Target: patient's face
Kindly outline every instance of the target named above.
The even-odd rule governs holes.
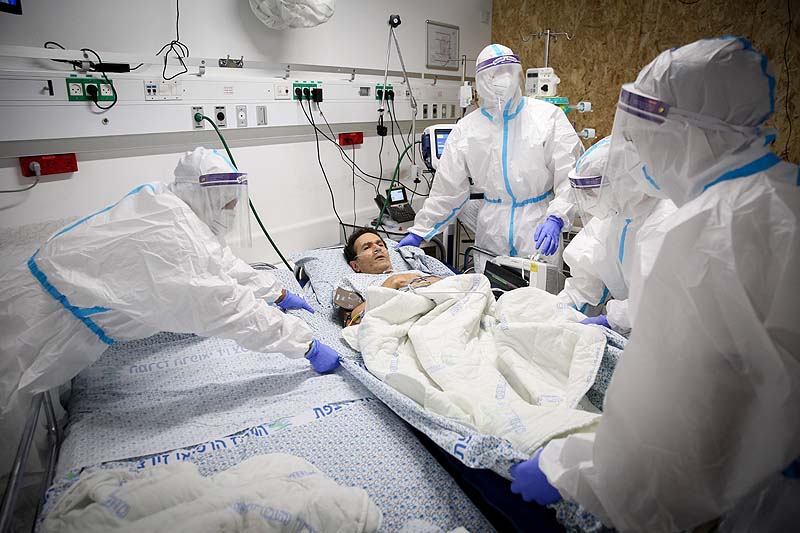
[[[355,272],[374,274],[380,274],[391,270],[391,262],[389,258],[389,254],[384,243],[380,237],[374,234],[366,233],[358,238],[355,242],[354,249],[357,255],[356,259],[349,263]]]

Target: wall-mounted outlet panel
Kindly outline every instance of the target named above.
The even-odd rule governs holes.
[[[256,108],[256,117],[258,126],[265,126],[268,124],[267,105],[257,105]]]
[[[236,119],[238,128],[243,128],[247,127],[247,105],[236,105]]]
[[[147,80],[144,81],[145,97],[146,100],[181,100],[183,96],[182,82],[177,80]]]
[[[308,82],[304,80],[301,82],[297,81],[293,82],[291,94],[293,100],[299,100],[294,90],[298,88],[302,89],[307,88],[310,90],[314,88],[321,87],[322,83],[321,81],[315,82]]]
[[[275,93],[274,98],[277,100],[289,100],[293,98],[292,85],[287,83],[279,83],[275,85]]]
[[[203,107],[201,106],[193,106],[191,109],[191,118],[193,126],[193,129],[197,129],[200,130],[205,128],[205,121],[201,119],[200,121],[195,120],[195,115],[198,113],[202,115],[204,114]]]
[[[215,122],[218,127],[227,127],[227,117],[226,110],[225,106],[215,106],[214,117]]]
[[[384,85],[382,84],[377,84],[375,87],[375,100],[381,101],[384,97]],[[393,85],[389,84],[385,85],[385,90],[393,90]]]
[[[86,90],[87,86],[92,85],[98,87],[97,96],[98,101],[114,101],[114,94],[111,88],[111,82],[101,78],[94,78],[90,77],[80,78],[76,76],[71,76],[66,78],[67,95],[69,101],[92,101]]]

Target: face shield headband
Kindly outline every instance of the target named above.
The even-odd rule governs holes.
[[[490,58],[483,61],[476,66],[476,75],[481,72],[493,67],[511,64],[521,64],[519,56],[512,54],[510,55],[503,55]]]

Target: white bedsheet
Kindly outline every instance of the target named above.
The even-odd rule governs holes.
[[[150,532],[275,531],[349,531],[358,532],[377,531],[381,522],[381,513],[363,489],[340,486],[307,461],[295,456],[284,454],[257,455],[212,477],[202,477],[193,463],[175,463],[135,474],[126,470],[100,470],[82,479],[64,495],[41,526],[43,532],[146,531]]]
[[[482,433],[506,438],[519,450],[530,454],[553,437],[590,428],[599,416],[581,401],[593,382],[605,349],[606,338],[600,328],[577,324],[583,316],[571,309],[560,307],[555,296],[535,288],[520,289],[507,293],[496,303],[487,280],[482,274],[453,276],[413,293],[377,287],[369,288],[366,316],[360,325],[344,330],[346,341],[362,352],[367,368],[379,378],[431,411],[471,426]]]

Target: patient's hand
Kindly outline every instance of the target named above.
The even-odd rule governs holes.
[[[421,276],[417,273],[407,273],[405,274],[398,274],[391,276],[385,280],[382,286],[394,289],[399,289],[408,286],[413,280],[419,280],[414,286],[426,286],[437,281],[441,280],[441,278],[434,276]]]

